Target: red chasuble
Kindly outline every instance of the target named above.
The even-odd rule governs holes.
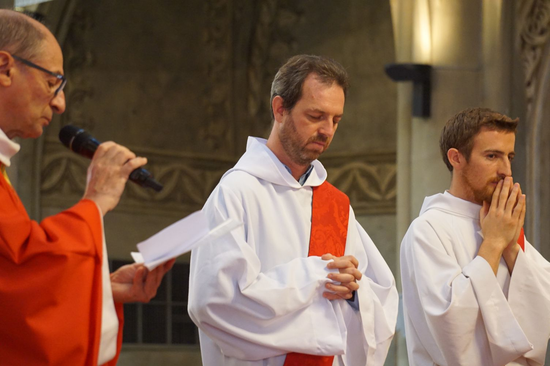
[[[326,181],[321,185],[313,188],[312,217],[312,221],[310,243],[308,256],[321,256],[327,253],[340,257],[344,255],[347,236],[349,217],[349,198],[342,192]],[[285,360],[284,366],[331,366],[333,363],[334,356],[322,356],[294,353],[289,353]]]
[[[30,220],[19,198],[11,186],[0,175],[0,365],[38,365],[97,366],[101,330],[102,296],[102,222],[96,206],[92,201],[83,200],[70,209],[46,219],[39,224]],[[122,308],[119,304],[117,311],[122,326]],[[122,331],[119,327],[119,350]],[[107,365],[116,365],[116,358]]]

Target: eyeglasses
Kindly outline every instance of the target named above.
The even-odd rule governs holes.
[[[49,74],[61,81],[61,83],[54,93],[54,98],[58,93],[63,90],[67,82],[67,80],[65,76],[48,70],[31,62],[31,61],[24,59],[15,55],[12,55],[13,58],[19,61],[28,66]]]

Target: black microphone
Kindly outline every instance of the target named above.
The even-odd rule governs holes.
[[[100,144],[100,142],[82,129],[78,127],[70,125],[66,125],[59,131],[59,139],[64,145],[72,151],[78,154],[91,159]],[[129,180],[145,188],[151,188],[159,193],[163,189],[163,185],[156,181],[148,171],[142,168],[137,168],[130,173]]]

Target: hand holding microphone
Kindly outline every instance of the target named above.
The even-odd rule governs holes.
[[[59,135],[61,142],[71,150],[81,155],[93,159],[88,169],[87,184],[84,198],[93,200],[105,214],[116,206],[122,194],[127,180],[131,180],[143,187],[149,187],[157,191],[162,190],[162,185],[154,180],[150,173],[140,167],[147,163],[147,159],[139,157],[126,148],[113,142],[108,142],[101,144],[84,130],[77,127],[68,125],[62,128]]]

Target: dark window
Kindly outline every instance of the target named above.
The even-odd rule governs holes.
[[[124,305],[124,332],[123,343],[128,344],[154,344],[193,345],[198,344],[198,331],[188,314],[187,309],[189,274],[189,263],[176,263],[172,269],[165,276],[154,298],[148,304],[134,303]],[[111,260],[111,267],[112,271],[132,262],[117,260]]]

